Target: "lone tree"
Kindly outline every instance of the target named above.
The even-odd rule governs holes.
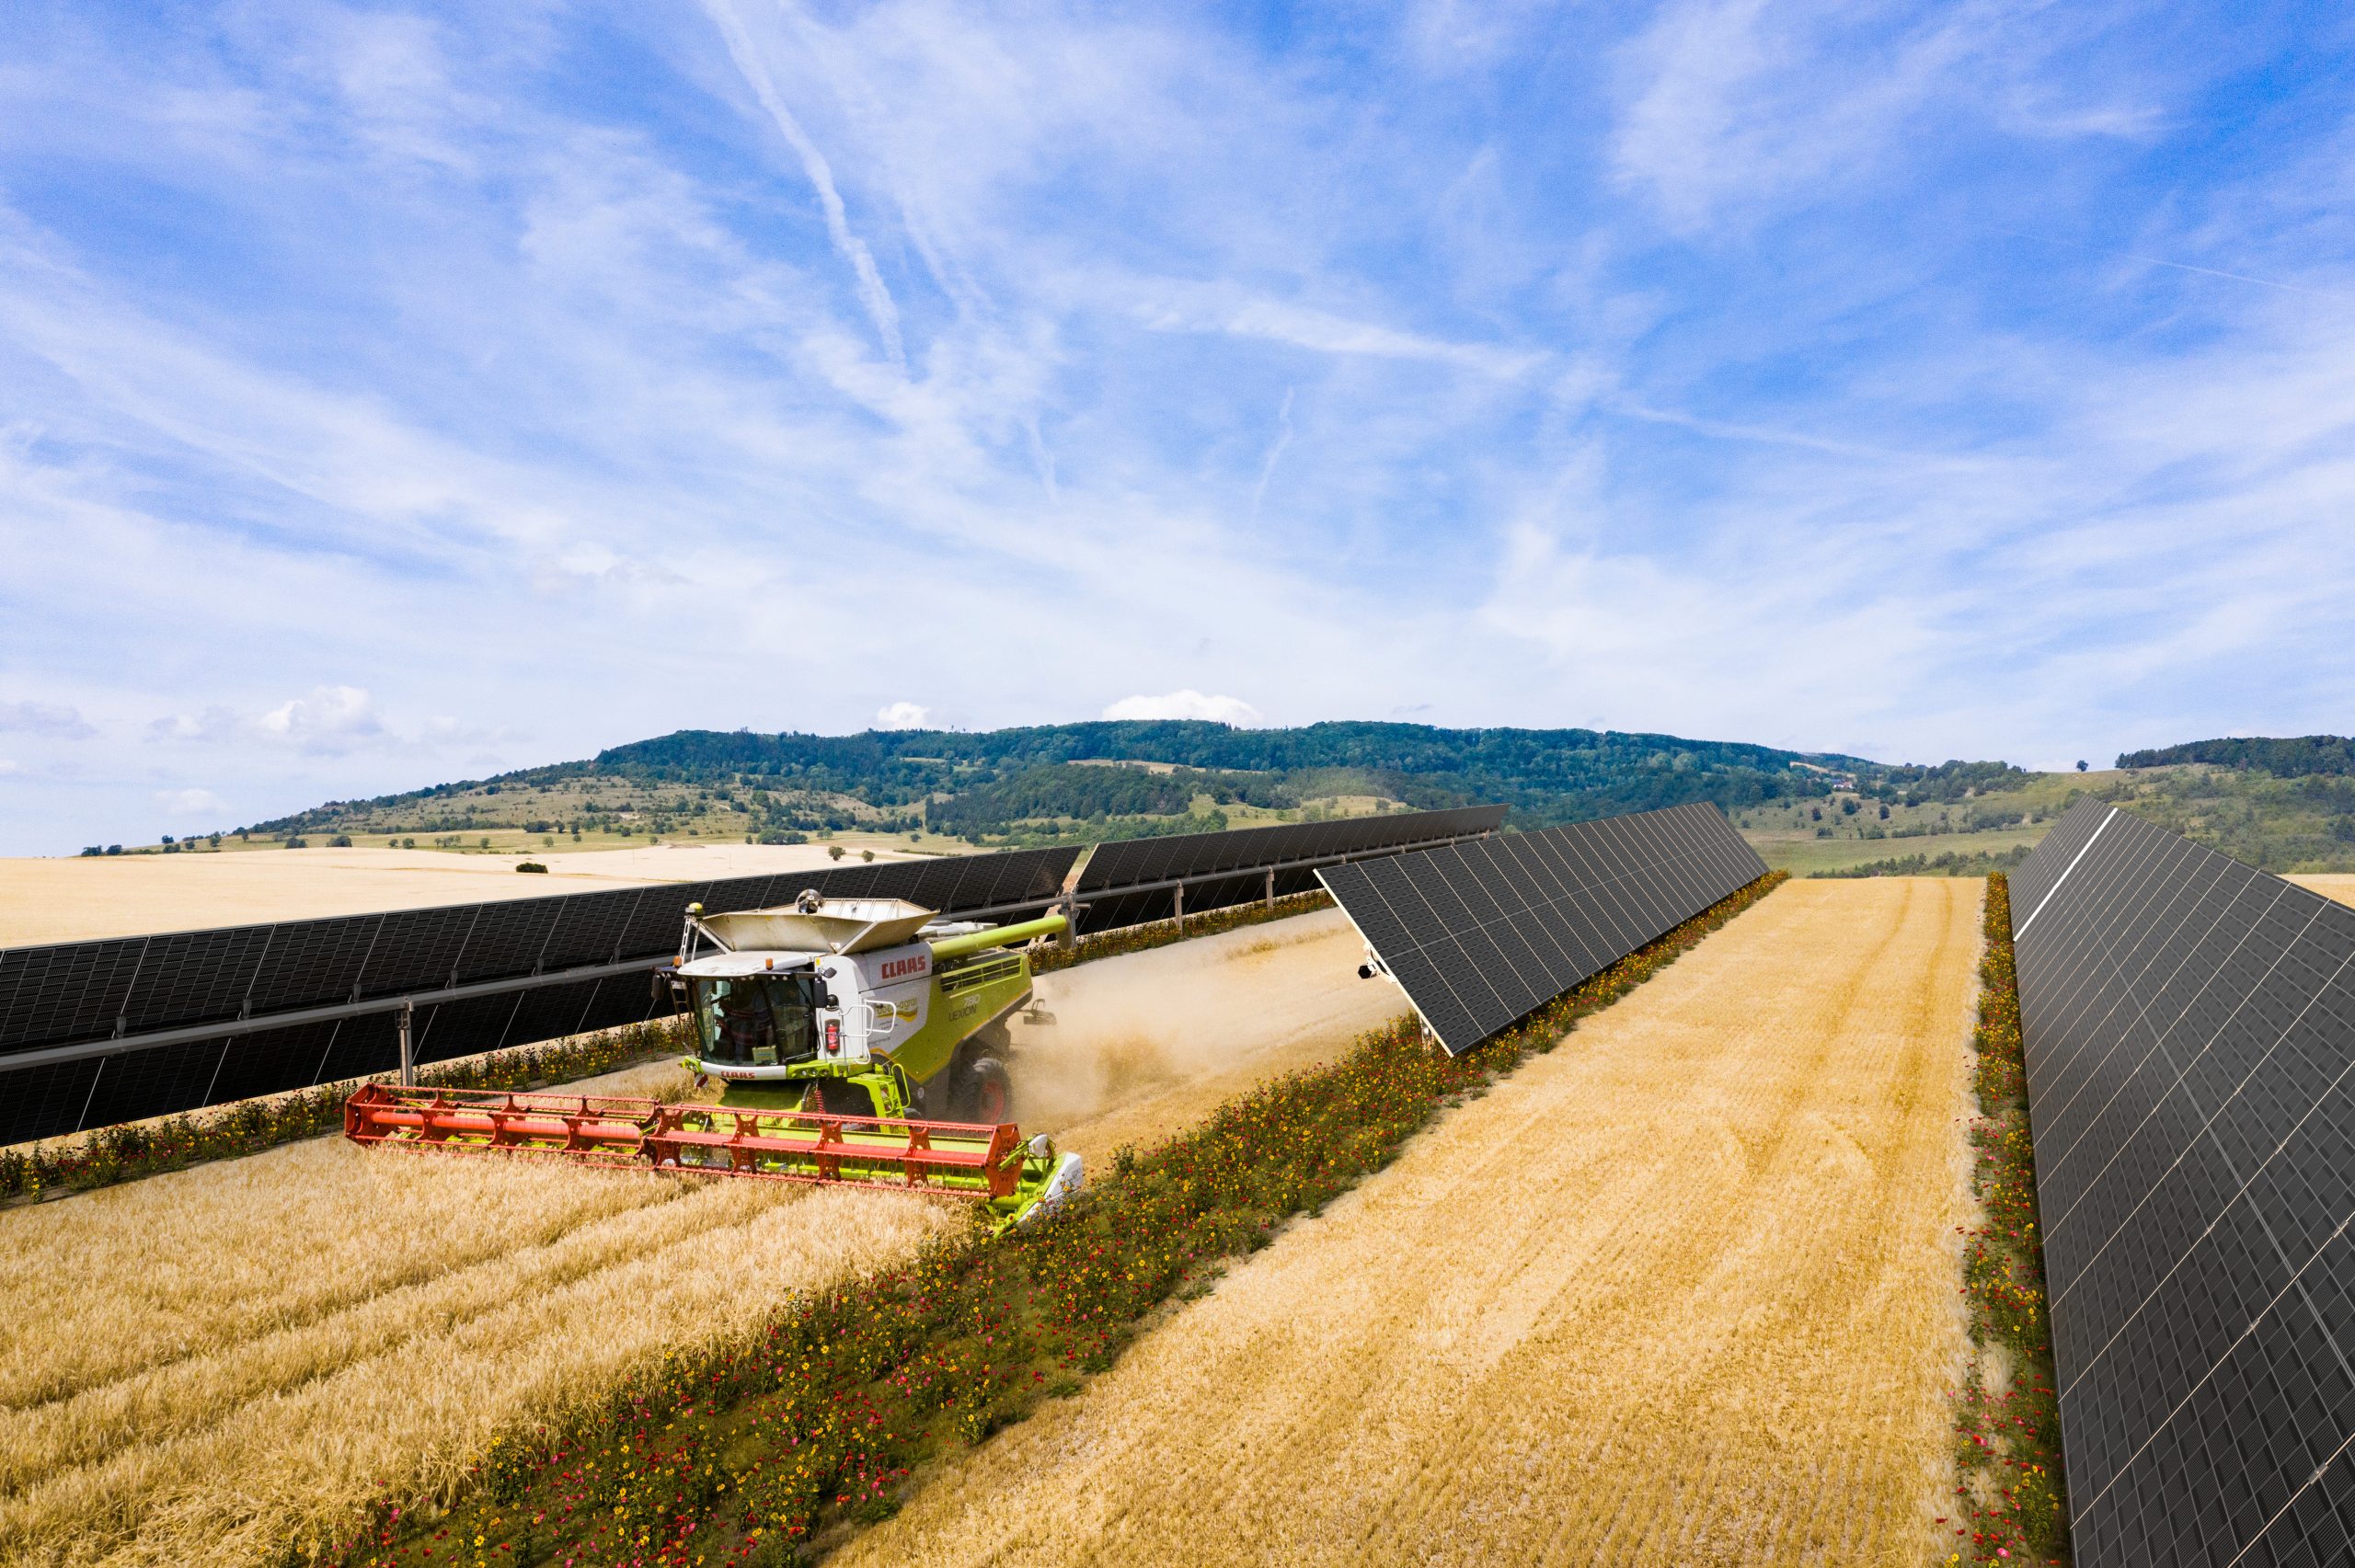
[[[845,853],[844,847],[839,844],[829,845],[828,853],[830,859],[836,861],[843,859]]]
[[[2078,760],[2075,764],[2075,770],[2082,773],[2088,771],[2088,762],[2084,760]]]

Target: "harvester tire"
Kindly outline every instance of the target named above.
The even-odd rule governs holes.
[[[983,1055],[973,1058],[966,1067],[958,1100],[957,1119],[973,1123],[998,1124],[1015,1119],[1011,1077],[1005,1062],[995,1056]]]

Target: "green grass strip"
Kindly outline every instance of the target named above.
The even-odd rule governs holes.
[[[2007,879],[2000,871],[1988,878],[1973,1082],[1981,1113],[1969,1126],[1973,1189],[1987,1222],[1965,1234],[1964,1283],[1974,1355],[1965,1386],[1957,1395],[1958,1516],[1942,1521],[1956,1541],[1947,1562],[2067,1563],[2070,1560],[2066,1496],[2053,1369]],[[1997,1351],[2005,1372],[1995,1383],[1986,1377],[1989,1351]]]
[[[778,1565],[800,1562],[895,1511],[919,1467],[978,1443],[1111,1366],[1162,1303],[1206,1292],[1226,1262],[1266,1246],[1284,1220],[1310,1215],[1391,1161],[1442,1107],[1461,1103],[1644,981],[1782,881],[1779,871],[1752,884],[1598,975],[1478,1050],[1453,1059],[1427,1044],[1410,1019],[1365,1035],[1337,1062],[1280,1078],[1223,1104],[1202,1124],[1142,1153],[1125,1149],[1061,1215],[994,1242],[979,1232],[936,1243],[892,1270],[786,1302],[750,1337],[683,1348],[557,1425],[494,1444],[453,1506],[381,1505],[368,1528],[333,1555],[346,1568],[469,1564]]]

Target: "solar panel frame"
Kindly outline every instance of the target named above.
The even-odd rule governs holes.
[[[2141,1563],[2355,1562],[2355,912],[2099,802],[2074,806],[2015,876],[2015,938],[2057,1377],[2077,1560],[2088,1568]]]
[[[1078,882],[1079,894],[1112,893],[1143,885],[1327,855],[1350,854],[1494,831],[1507,813],[1502,806],[1482,806],[1181,835],[1109,841],[1095,847]]]
[[[657,960],[674,950],[688,902],[718,910],[769,906],[810,887],[840,896],[935,896],[934,907],[952,916],[1027,898],[1039,911],[1055,898],[1080,852],[1069,846],[629,888],[0,950],[0,1067],[23,1051],[216,1023],[231,1032],[214,1037],[0,1072],[0,1141],[12,1143],[390,1069],[397,1061],[396,1026],[389,1011],[318,1024],[234,1032],[240,1021],[481,981],[498,981],[606,963]],[[413,1056],[420,1064],[643,1019],[655,1006],[641,976],[605,982],[553,979],[543,989],[418,1010]]]
[[[1327,867],[1317,874],[1447,1051],[1459,1055],[1767,872],[1763,862],[1714,807],[1692,805]]]
[[[243,1032],[9,1070],[6,1059],[24,1052],[152,1032],[361,1003],[464,984],[551,977],[541,988],[417,1009],[413,1057],[422,1064],[648,1017],[653,1009],[640,976],[568,979],[561,972],[603,964],[656,961],[674,948],[689,902],[716,912],[776,905],[810,887],[829,897],[899,897],[954,916],[985,910],[1003,921],[1043,913],[1058,898],[1081,850],[1073,846],[820,869],[0,951],[0,1141],[11,1142],[390,1069],[398,1054],[390,1011]],[[1183,875],[1189,913],[1259,900],[1315,889],[1314,867],[1270,863],[1367,852],[1494,829],[1505,808],[1483,807],[1128,842],[1095,871],[1100,896],[1087,901],[1085,930],[1166,918],[1174,907],[1167,889],[1141,890],[1134,882]],[[1113,884],[1122,856],[1153,875]]]

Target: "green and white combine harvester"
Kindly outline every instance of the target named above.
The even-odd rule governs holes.
[[[547,1154],[603,1164],[961,1195],[982,1201],[1002,1229],[1054,1207],[1081,1185],[1082,1161],[1043,1136],[1024,1140],[1014,1124],[1008,1023],[1019,1013],[1038,1023],[1027,944],[1064,933],[1064,914],[999,927],[939,921],[934,911],[897,899],[826,899],[810,891],[785,908],[712,914],[690,905],[678,959],[657,973],[688,1016],[694,1047],[684,1062],[704,1082],[724,1085],[717,1104],[581,1095],[365,1085],[347,1104],[346,1134],[357,1141],[464,1152]]]

